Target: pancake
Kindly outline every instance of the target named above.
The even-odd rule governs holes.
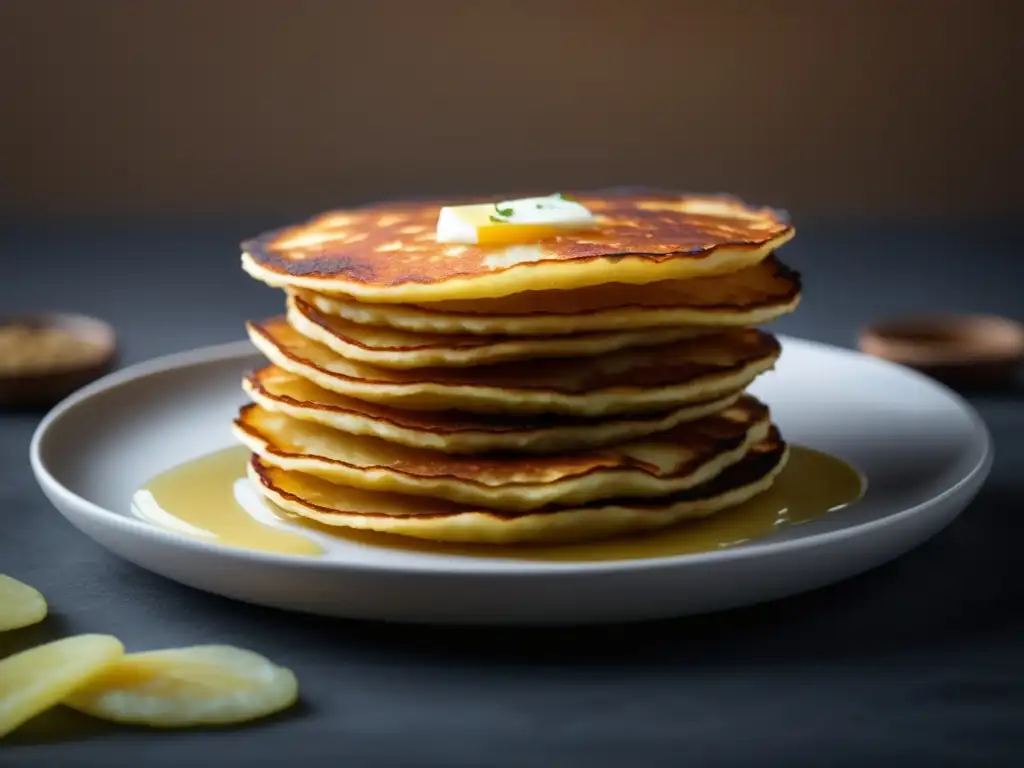
[[[404,304],[374,304],[338,296],[328,296],[305,291],[298,293],[322,312],[364,325],[387,327],[421,333],[529,336],[603,332],[647,328],[690,326],[735,327],[761,325],[795,310],[800,302],[802,286],[799,273],[786,267],[773,255],[755,264],[730,274],[675,280],[663,280],[640,286],[614,283],[571,290],[535,290],[495,299],[441,301],[426,305]]]
[[[243,389],[251,399],[265,409],[353,434],[376,437],[394,443],[457,454],[508,451],[542,454],[603,447],[666,431],[678,425],[713,414],[733,404],[741,396],[738,391],[714,399],[682,406],[670,411],[647,414],[626,414],[600,421],[561,415],[525,415],[475,414],[452,411],[414,411],[399,409],[346,397],[323,389],[300,377],[275,366],[269,366],[247,376],[243,381]]]
[[[744,457],[751,447],[766,438],[770,425],[767,407],[751,397],[745,397],[727,410],[669,431],[610,448],[586,452],[540,456],[505,454],[463,456],[393,444],[376,438],[347,434],[250,405],[243,407],[233,426],[236,437],[269,465],[351,487],[432,497],[507,511],[525,511],[552,505],[580,504],[605,498],[662,496],[704,483]]]
[[[325,213],[301,224],[270,232],[242,243],[244,269],[252,276],[272,286],[302,288],[329,295],[340,294],[370,302],[402,303],[502,297],[530,290],[573,289],[610,283],[638,284],[732,272],[757,263],[796,234],[785,215],[769,208],[753,208],[732,197],[654,193],[646,194],[575,195],[595,215],[599,226],[592,230],[562,234],[534,242],[509,245],[467,245],[436,242],[435,233],[441,202],[391,203]]]
[[[708,328],[679,327],[555,336],[521,337],[425,334],[357,324],[340,317],[326,315],[298,296],[289,296],[286,318],[292,327],[306,337],[328,347],[345,358],[382,367],[402,369],[433,367],[469,367],[513,360],[561,357],[592,356],[631,347],[657,345],[714,332]]]
[[[772,367],[781,350],[773,336],[754,330],[744,329],[651,347],[624,350],[599,357],[537,360],[526,366],[516,362],[466,369],[427,368],[409,371],[378,368],[346,359],[294,331],[282,317],[247,325],[251,341],[273,364],[309,380],[316,385],[349,397],[416,410],[463,410],[475,412],[560,413],[585,416],[660,411],[717,397],[746,387],[760,373]]]
[[[579,542],[665,527],[689,518],[703,517],[747,501],[770,487],[788,459],[788,448],[775,429],[743,458],[709,482],[663,498],[643,500],[631,499],[597,502],[579,506],[551,507],[523,514],[511,514],[440,500],[350,488],[300,473],[293,473],[268,465],[255,455],[249,465],[249,476],[255,488],[271,502],[288,511],[326,525],[396,534],[437,541],[489,544]]]

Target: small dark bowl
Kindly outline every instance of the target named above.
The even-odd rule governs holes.
[[[109,324],[96,318],[83,315],[60,313],[41,313],[28,315],[0,317],[0,328],[12,325],[20,325],[35,329],[58,329],[95,347],[96,351],[89,359],[72,367],[61,367],[37,372],[8,374],[0,373],[0,409],[40,409],[50,407],[80,388],[112,370],[116,356],[116,338],[114,330]]]
[[[911,367],[959,389],[1001,389],[1014,384],[1024,357],[1024,325],[1003,317],[988,315],[926,315],[884,321],[867,329],[860,335],[859,346],[866,353]]]

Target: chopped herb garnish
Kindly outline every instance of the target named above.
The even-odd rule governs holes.
[[[510,206],[506,208],[499,207],[499,204],[495,204],[495,209],[498,215],[502,217],[507,218],[513,215],[514,209]]]
[[[500,218],[496,216],[490,214],[489,218],[492,222],[501,223],[509,223],[506,219]]]

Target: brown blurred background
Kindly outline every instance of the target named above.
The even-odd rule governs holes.
[[[258,214],[318,208],[389,196],[636,183],[706,191],[725,191],[810,214],[967,215],[1024,211],[1022,184],[1024,2],[1013,0],[818,0],[364,0],[360,2],[301,0],[7,0],[0,4],[0,132],[0,212],[34,215]]]

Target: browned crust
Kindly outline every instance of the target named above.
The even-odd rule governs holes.
[[[739,371],[754,361],[777,357],[781,352],[781,346],[773,336],[753,329],[726,332],[756,335],[759,344],[751,346],[748,354],[728,365],[683,362],[672,365],[670,383],[679,384],[710,376],[725,376]],[[283,355],[301,365],[308,366],[329,377],[341,380],[388,386],[406,386],[419,383],[433,383],[429,378],[404,380],[357,378],[326,369],[300,357],[276,343],[272,334],[265,329],[271,323],[287,324],[283,318],[279,317],[261,323],[247,322],[248,329],[262,337]],[[651,366],[647,368],[632,371],[629,388],[636,389],[654,386],[665,386],[669,381],[666,377],[667,366]],[[509,391],[544,391],[559,394],[577,394],[597,392],[626,386],[621,383],[593,389],[584,386],[576,390],[560,390],[549,387],[529,385],[517,382],[515,387],[500,387]],[[489,388],[499,388],[497,384],[446,381],[450,373],[446,370],[440,381],[445,381],[443,386]],[[522,366],[517,362],[481,366],[478,370],[506,368],[511,365]],[[562,358],[552,358],[542,362],[553,364],[565,360]],[[644,350],[651,353],[661,347],[651,347]],[[420,369],[421,373],[436,369]]]
[[[785,213],[765,208],[754,209],[731,196],[699,196],[731,203],[750,213],[756,212],[772,225],[764,231],[737,217],[700,215],[693,213],[672,215],[642,208],[641,204],[671,203],[688,196],[679,194],[586,192],[575,194],[580,201],[608,220],[598,232],[555,236],[541,241],[553,258],[501,267],[484,266],[484,260],[496,249],[486,246],[465,246],[458,255],[432,262],[413,253],[413,245],[427,241],[400,233],[401,227],[420,226],[432,233],[442,203],[438,201],[414,203],[384,203],[320,214],[301,224],[274,230],[242,242],[241,246],[259,265],[278,274],[295,277],[339,278],[364,285],[395,286],[406,284],[435,284],[454,278],[497,273],[558,261],[586,263],[602,259],[632,259],[659,262],[682,258],[703,260],[723,248],[753,251],[793,230]],[[324,228],[338,215],[351,219],[344,232],[361,235],[359,242],[344,243],[341,237],[311,246],[288,246],[294,236]],[[403,245],[385,254],[374,249],[391,241]],[[427,254],[443,252],[450,244],[434,244]],[[390,226],[379,223],[397,216],[402,218]]]
[[[627,506],[631,509],[646,513],[657,514],[672,504],[714,498],[735,489],[756,483],[775,469],[785,454],[786,446],[777,428],[773,426],[769,436],[754,448],[739,462],[731,466],[711,480],[698,486],[658,498],[622,499],[610,499],[571,507],[575,509],[596,508],[611,506]],[[333,509],[312,503],[277,487],[269,476],[273,469],[264,465],[257,455],[251,457],[251,466],[263,486],[282,497],[326,515],[351,514],[371,518],[404,518],[408,516]],[[526,512],[514,512],[468,507],[454,512],[423,513],[415,515],[415,519],[438,519],[468,513],[484,514],[497,520],[510,520],[528,515],[551,514],[563,511],[563,507],[551,505]],[[440,502],[453,506],[452,502]]]
[[[551,456],[479,454],[474,457],[475,463],[472,467],[465,456],[459,462],[467,470],[489,471],[511,463],[547,464],[549,468],[569,471],[565,478],[582,478],[598,472],[616,473],[641,471],[659,479],[670,480],[691,475],[714,460],[720,454],[738,449],[748,440],[750,433],[768,419],[768,407],[751,396],[746,396],[735,405],[749,412],[745,421],[736,422],[717,414],[676,427],[657,436],[660,440],[691,444],[696,456],[669,475],[658,475],[656,466],[629,456],[616,457],[614,464],[598,449],[582,454],[558,454]],[[363,472],[382,470],[413,479],[453,480],[484,489],[495,487],[462,474],[436,472],[428,474],[390,465],[358,465],[317,455],[317,460],[333,466],[344,467]],[[264,444],[270,454],[283,458],[303,458],[302,454],[279,450],[270,444],[269,438],[245,420],[246,415],[259,407],[254,403],[242,407],[234,423],[237,428]],[[507,484],[507,486],[536,485],[538,481]],[[576,467],[586,467],[583,471],[571,472]],[[559,464],[551,466],[556,458]]]

